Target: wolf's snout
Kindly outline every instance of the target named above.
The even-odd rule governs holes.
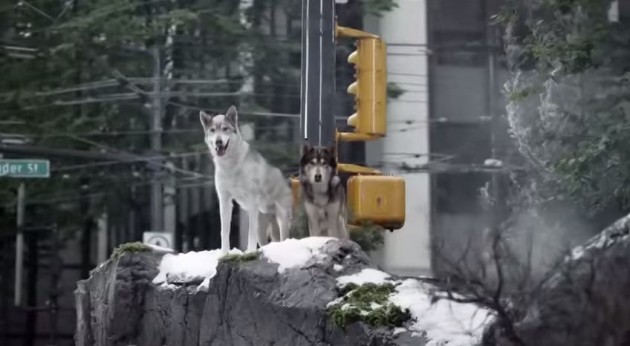
[[[314,177],[315,181],[316,182],[321,182],[322,180],[322,175],[318,173],[317,174],[316,173]]]
[[[224,143],[222,139],[217,139],[215,140],[216,152],[218,156],[223,156],[226,152],[227,148],[229,144],[229,139],[228,141]]]

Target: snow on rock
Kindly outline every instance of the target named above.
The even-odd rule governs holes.
[[[602,249],[607,248],[618,242],[622,241],[628,237],[630,237],[630,232],[626,232],[625,230],[627,226],[624,224],[629,223],[630,219],[627,216],[615,222],[610,228],[614,230],[607,229],[597,234],[588,240],[586,244],[574,247],[571,251],[570,255],[565,258],[565,262],[579,259],[583,257],[587,251],[590,251],[596,249]],[[617,229],[623,230],[621,234]]]
[[[387,282],[386,280],[391,276],[384,272],[374,269],[370,268],[366,268],[355,274],[337,277],[337,281],[339,286],[343,287],[350,283],[358,285],[362,285],[368,283],[379,284],[383,284]]]
[[[503,166],[503,162],[500,160],[490,158],[485,160],[484,163],[485,166],[496,167],[501,167]]]
[[[209,251],[190,252],[179,254],[165,254],[162,258],[158,268],[159,272],[157,276],[153,279],[153,284],[186,283],[202,282],[201,287],[207,287],[209,281],[216,273],[216,268],[219,260],[223,255],[222,250],[207,250]],[[242,254],[242,251],[235,249],[229,251],[230,254]]]
[[[577,246],[571,250],[571,254],[565,260],[565,262],[568,261],[580,259],[584,254],[585,252],[585,248],[582,246]]]
[[[480,342],[484,328],[491,318],[490,312],[473,304],[467,304],[444,300],[439,300],[433,304],[426,288],[417,280],[409,279],[404,281],[394,289],[397,291],[390,296],[390,301],[403,309],[407,308],[415,320],[411,326],[411,330],[420,333],[425,333],[428,340],[426,346],[439,346],[443,345],[454,346],[468,346]]]
[[[161,284],[166,287],[173,283],[180,284],[200,283],[199,289],[208,288],[210,280],[214,277],[219,260],[224,254],[219,250],[212,250],[179,254],[172,254],[173,250],[165,248],[152,247],[161,252],[169,252],[162,257],[159,267],[159,273],[153,280],[153,284]],[[335,238],[323,237],[311,237],[298,240],[294,239],[289,239],[285,241],[271,243],[261,248],[262,253],[269,261],[280,264],[278,271],[281,273],[288,268],[301,267],[305,265],[312,259],[322,255],[319,250],[329,241]],[[244,254],[239,249],[231,249],[228,254]]]
[[[296,239],[291,238],[280,242],[273,242],[261,247],[262,255],[271,262],[279,264],[278,272],[283,273],[286,269],[293,268],[301,268],[308,264],[311,259],[322,256],[321,249],[327,242],[336,239],[329,237],[306,237],[308,238]]]
[[[151,244],[145,244],[153,250],[157,252],[164,253],[173,253],[176,251],[173,249],[169,248],[155,245]]]
[[[400,327],[395,327],[393,333],[393,335],[396,335],[404,332],[408,330],[407,329]]]
[[[408,309],[413,319],[405,330],[425,335],[428,340],[427,346],[468,346],[480,341],[485,325],[489,322],[491,315],[489,311],[480,308],[473,304],[463,304],[441,299],[433,303],[427,286],[415,279],[393,280],[391,275],[373,268],[364,268],[355,274],[336,277],[338,286],[342,287],[351,283],[358,285],[391,283],[395,285],[395,292],[390,295],[390,302],[404,309]],[[211,250],[178,254],[167,253],[163,256],[158,268],[159,274],[153,279],[153,283],[161,285],[162,289],[174,288],[182,284],[199,284],[198,289],[208,288],[211,279],[215,276],[218,263],[223,254],[220,250]],[[327,237],[310,237],[301,239],[290,239],[280,242],[274,242],[264,246],[260,250],[262,254],[269,262],[278,264],[278,272],[282,273],[291,268],[301,268],[324,256],[322,249],[326,243],[335,239]],[[327,304],[329,306],[342,302],[342,296]],[[239,249],[233,249],[229,254],[243,254]],[[338,271],[342,270],[343,266],[336,264],[333,270]],[[372,309],[380,307],[373,304]],[[166,252],[167,249],[159,249]],[[399,328],[398,333],[403,331]]]
[[[468,346],[480,342],[486,324],[490,321],[491,313],[473,304],[464,304],[442,299],[432,304],[432,298],[429,293],[429,287],[417,280],[411,279],[394,281],[389,274],[370,268],[365,268],[361,272],[351,275],[341,276],[337,278],[338,285],[342,287],[350,283],[361,285],[368,283],[379,284],[391,283],[395,285],[395,292],[390,295],[389,301],[403,309],[408,309],[414,321],[408,326],[410,331],[426,335],[428,341],[426,346]],[[328,304],[330,306],[342,301],[338,299]]]

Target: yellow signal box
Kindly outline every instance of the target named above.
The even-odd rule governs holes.
[[[393,230],[402,228],[405,221],[405,182],[403,178],[393,176],[371,175],[358,175],[349,178],[347,184],[347,203],[351,213],[352,220],[348,222],[352,224],[358,224],[369,221],[388,229]]]
[[[290,179],[290,184],[292,192],[293,208],[295,209],[297,206],[300,200],[300,192],[301,188],[300,183],[298,178],[292,177]]]
[[[356,80],[348,88],[348,93],[354,95],[356,112],[348,118],[348,125],[354,127],[354,133],[338,133],[343,141],[363,141],[375,139],[382,137],[386,134],[387,83],[387,72],[386,63],[387,59],[386,44],[378,36],[355,29],[337,26],[336,30],[337,36],[356,38],[357,50],[349,55],[348,62],[355,65],[356,72],[355,76]]]

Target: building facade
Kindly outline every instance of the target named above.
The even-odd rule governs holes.
[[[372,18],[367,21],[366,30],[380,34],[388,45],[388,81],[395,84],[405,92],[388,103],[388,135],[382,142],[368,143],[367,160],[373,165],[381,165],[385,171],[402,176],[406,179],[407,217],[405,226],[400,230],[386,234],[384,250],[375,255],[386,270],[405,275],[423,275],[440,271],[440,256],[458,255],[469,244],[480,250],[483,230],[505,216],[498,207],[492,210],[484,209],[483,192],[489,190],[499,193],[504,179],[486,166],[487,162],[500,162],[507,154],[508,140],[502,119],[505,103],[501,92],[507,73],[500,40],[500,29],[490,23],[491,16],[499,11],[500,1],[490,0],[475,1],[449,0],[432,1],[399,0],[395,9],[380,18]]]

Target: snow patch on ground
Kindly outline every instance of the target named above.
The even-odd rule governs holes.
[[[324,256],[321,252],[321,248],[329,241],[335,239],[330,237],[306,237],[308,238],[296,239],[291,238],[281,242],[273,242],[261,247],[262,255],[271,262],[279,264],[278,272],[281,273],[290,268],[299,268],[303,267],[313,258],[320,258]]]
[[[343,266],[339,264],[334,264],[333,267],[334,270],[338,272],[343,270]]]
[[[411,331],[420,333],[424,331],[428,340],[426,346],[439,346],[445,344],[449,346],[468,346],[480,342],[485,325],[490,321],[492,315],[489,311],[472,304],[466,304],[445,300],[439,300],[435,303],[431,304],[431,298],[426,287],[417,280],[407,279],[396,287],[396,292],[390,296],[390,301],[402,308],[407,308],[415,320],[410,327]]]
[[[358,285],[362,285],[368,283],[378,284],[382,284],[387,283],[386,279],[390,278],[390,275],[384,272],[374,269],[370,268],[366,268],[361,271],[357,273],[351,275],[341,276],[337,278],[339,286],[343,287],[351,283]]]
[[[408,330],[412,332],[425,334],[428,340],[427,346],[468,346],[480,342],[485,326],[491,319],[492,315],[490,311],[481,308],[473,304],[464,304],[441,299],[433,304],[428,286],[415,279],[400,281],[389,280],[391,275],[375,269],[367,268],[358,273],[337,278],[338,285],[342,287],[350,283],[360,285],[368,283],[380,284],[391,283],[396,285],[395,292],[390,295],[389,301],[403,309],[408,309],[413,319]],[[341,297],[329,303],[328,307],[340,303],[343,298]],[[407,329],[396,328],[396,334]],[[371,308],[379,308],[374,303]]]
[[[211,278],[216,274],[216,269],[219,259],[224,255],[221,250],[212,250],[196,252],[190,252],[179,254],[165,254],[162,258],[159,267],[159,273],[153,280],[153,284],[162,284],[167,283],[167,278],[172,282],[173,280],[184,283],[203,280],[201,287],[207,287]],[[239,249],[231,249],[228,254],[243,254]]]

